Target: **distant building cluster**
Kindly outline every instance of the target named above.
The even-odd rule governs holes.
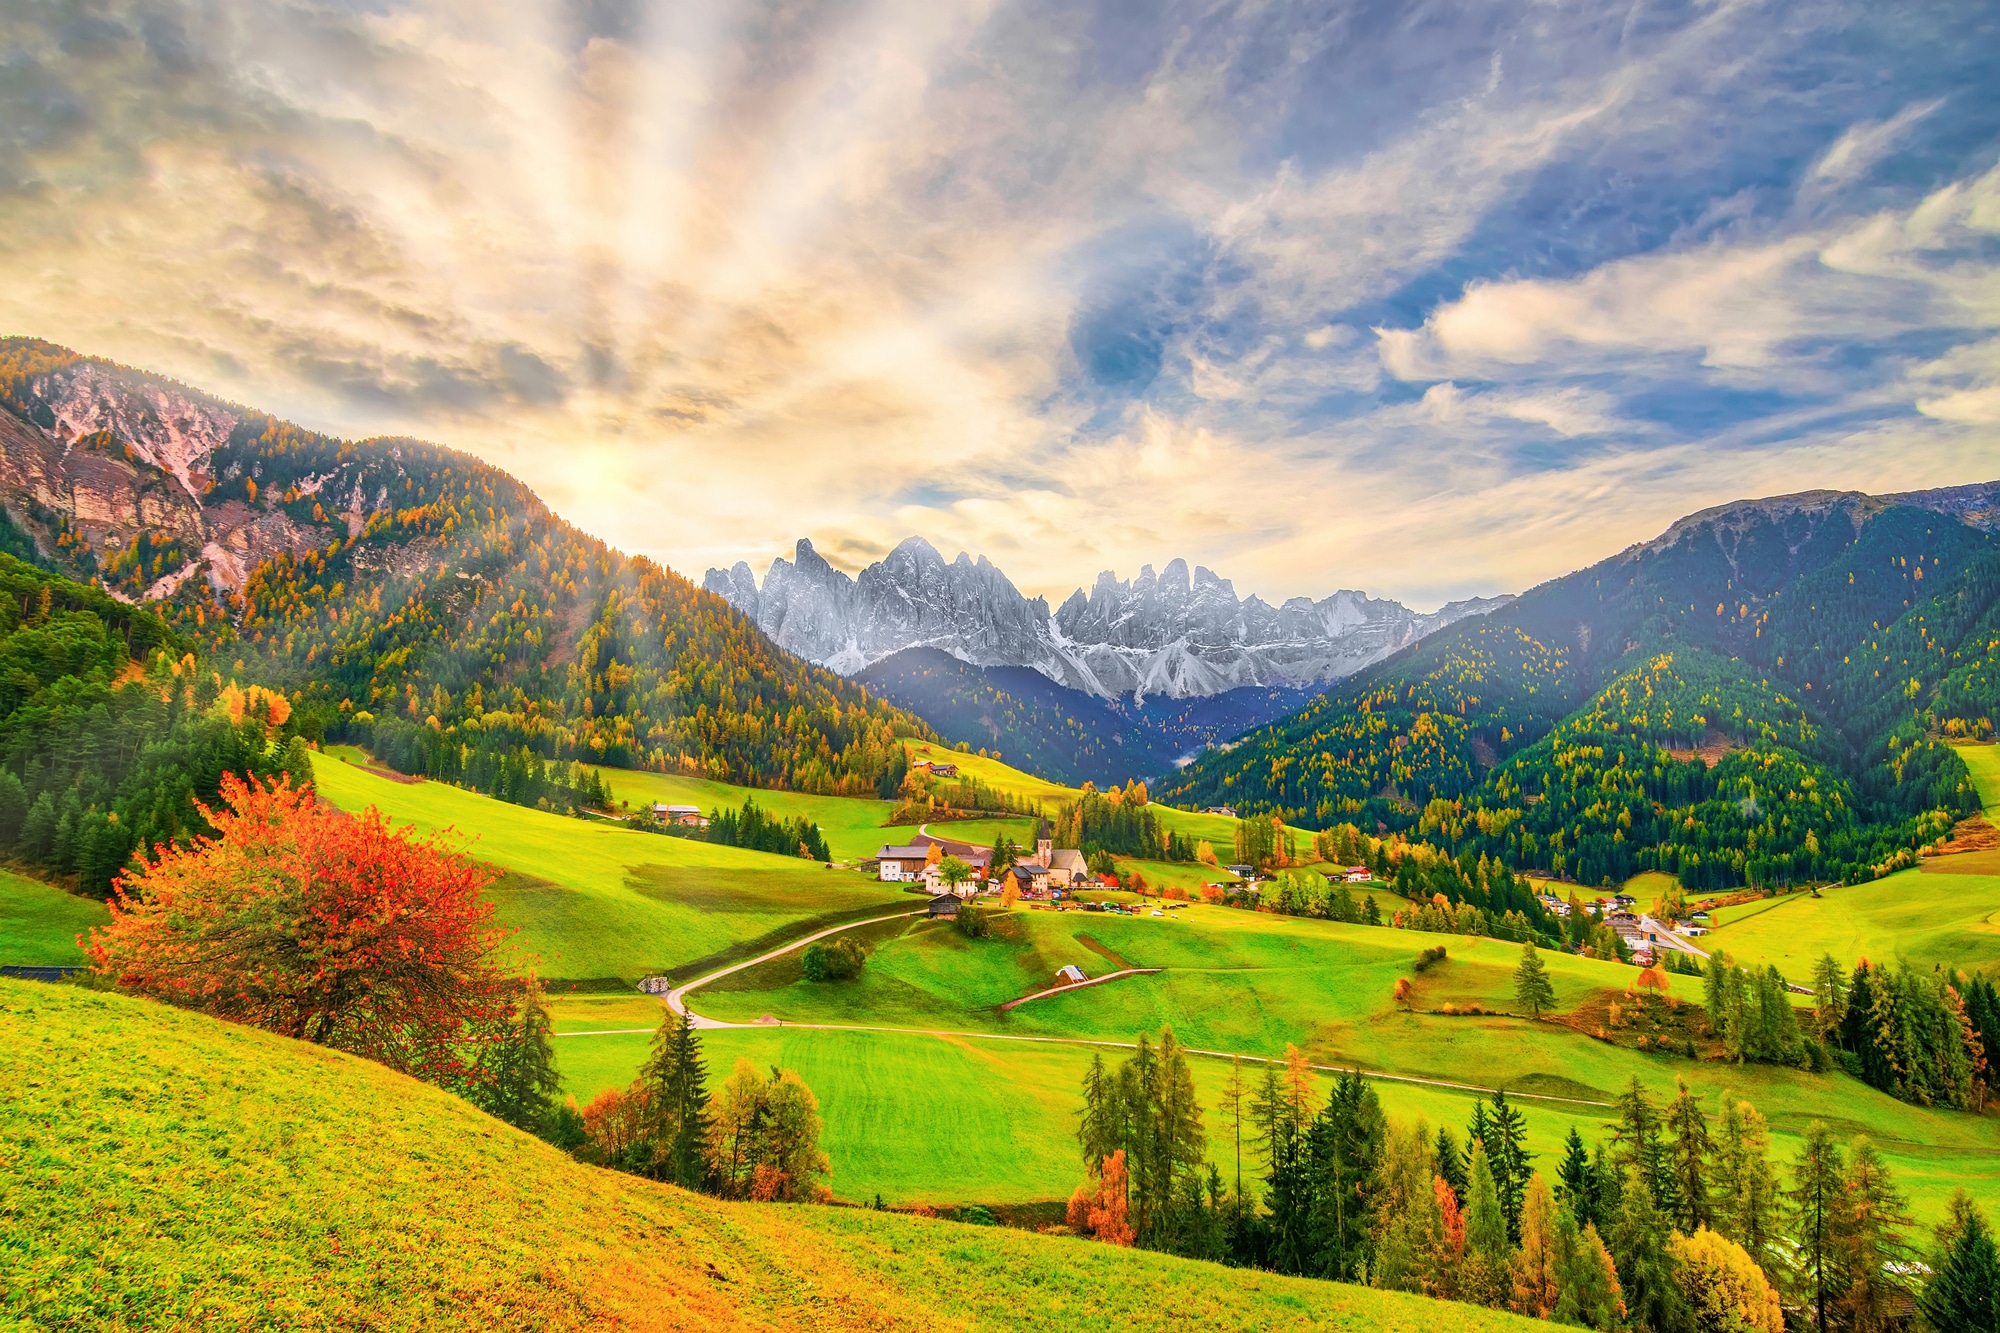
[[[1053,847],[1051,823],[1043,818],[1038,825],[1034,852],[996,873],[993,866],[994,849],[922,833],[906,845],[884,845],[877,853],[880,881],[892,883],[920,883],[935,896],[953,892],[943,879],[940,867],[947,857],[955,858],[969,867],[973,876],[955,890],[959,898],[999,893],[1010,876],[1023,899],[1058,899],[1091,880],[1084,855],[1078,850]]]

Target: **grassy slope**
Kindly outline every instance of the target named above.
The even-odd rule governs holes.
[[[1072,1240],[850,1210],[726,1204],[577,1164],[446,1095],[361,1061],[123,997],[0,982],[0,1141],[1,1313],[23,1327],[116,1330],[196,1325],[214,1329],[356,1326],[384,1329],[587,1328],[1006,1328],[1343,1329],[1385,1333],[1529,1327],[1509,1316],[1354,1288],[1233,1271]],[[905,1140],[933,1139],[925,1127],[899,1128]]]
[[[1960,757],[1965,763],[1980,795],[1985,814],[1991,820],[2000,821],[2000,744],[1965,744],[1955,747]]]
[[[1811,1119],[1875,1137],[1927,1216],[1959,1181],[2000,1202],[2000,1128],[1986,1120],[1904,1106],[1848,1078],[1650,1056],[1600,1043],[1566,1028],[1502,1017],[1457,1018],[1397,1012],[1388,997],[1421,945],[1445,942],[1454,960],[1419,982],[1418,1008],[1452,1002],[1509,1008],[1517,946],[1190,907],[1184,921],[1025,911],[1001,919],[994,939],[976,944],[937,924],[920,924],[878,946],[858,981],[834,985],[803,982],[794,959],[778,960],[697,993],[699,1012],[745,1022],[771,1013],[785,1020],[1121,1042],[1169,1023],[1193,1047],[1277,1056],[1293,1041],[1320,1063],[1358,1062],[1373,1070],[1604,1101],[1636,1074],[1664,1098],[1681,1076],[1708,1098],[1724,1093],[1750,1099],[1771,1119],[1784,1153]],[[708,1038],[716,1072],[745,1047],[761,1061],[780,1046],[821,1092],[844,1182],[859,1197],[1011,1200],[1064,1195],[1074,1172],[1072,1130],[1086,1048],[903,1035],[796,1031],[717,1032]],[[582,1096],[630,1078],[644,1049],[645,1036],[565,1038],[561,1046],[566,1075]],[[979,1127],[981,1149],[911,1162],[882,1125],[932,1123],[944,1113]],[[1055,967],[1070,961],[1099,976],[1122,962],[1168,970],[1036,1002],[1001,1015],[997,1003],[1046,985]],[[1545,953],[1565,1008],[1629,981],[1630,968]],[[1592,1140],[1606,1113],[1585,1104],[1531,1101],[1536,1150],[1552,1154],[1572,1123]],[[1464,1093],[1383,1082],[1391,1109],[1462,1123],[1470,1109]],[[584,1017],[580,1006],[568,1027],[646,1026],[642,1011],[616,1023]],[[1223,1066],[1207,1062],[1200,1080],[1212,1109]],[[1210,1135],[1223,1134],[1223,1120],[1211,1110]]]
[[[949,751],[944,747],[934,747],[912,742],[909,748],[911,757],[944,759],[957,765],[962,776],[973,777],[998,790],[1040,801],[1051,809],[1080,795],[1080,789],[1065,787],[1017,769],[998,760]],[[1210,840],[1220,861],[1233,859],[1235,818],[1180,811],[1161,804],[1155,807],[1165,827],[1193,838]]]
[[[1724,909],[1723,923],[1707,940],[1742,963],[1775,963],[1786,976],[1800,984],[1810,984],[1813,962],[1829,951],[1848,968],[1863,956],[1879,962],[1902,958],[1926,968],[1936,963],[1991,969],[2000,961],[2000,854],[1988,852],[1942,858],[1868,884],[1825,888],[1818,899],[1800,893]]]
[[[845,862],[873,856],[882,845],[906,843],[920,831],[918,825],[885,825],[893,806],[891,802],[753,789],[699,779],[603,767],[615,799],[638,805],[651,802],[695,804],[705,809],[740,806],[747,797],[785,818],[805,816],[820,824],[834,857]],[[913,743],[912,757],[952,758],[963,772],[1006,792],[1044,801],[1050,809],[1079,795],[1079,791],[1044,780],[993,760]],[[928,831],[939,836],[991,847],[1003,833],[1032,851],[1034,828],[1033,818],[998,818],[933,823]],[[1221,861],[1233,854],[1234,820],[1179,811],[1157,807],[1166,826],[1211,841]],[[1235,878],[1208,866],[1125,860],[1120,863],[1121,874],[1136,865],[1153,885],[1195,888],[1204,883]]]
[[[667,971],[826,915],[892,909],[908,900],[901,891],[847,871],[831,871],[812,863],[569,818],[508,804],[440,783],[395,783],[328,756],[316,756],[315,781],[322,795],[346,810],[375,805],[399,823],[413,822],[425,830],[453,829],[473,835],[471,853],[515,872],[491,889],[502,922],[520,929],[519,947],[538,958],[542,974],[563,977],[637,977]]]
[[[1862,956],[1877,961],[1902,959],[1918,965],[1992,969],[2000,962],[2000,852],[1962,854],[1925,861],[1919,867],[1865,885],[1824,888],[1820,897],[1789,895],[1721,909],[1711,941],[1742,963],[1774,963],[1794,982],[1810,985],[1813,962],[1829,952],[1850,969]],[[1955,747],[1971,773],[1989,818],[2000,819],[2000,745],[1966,744]]]
[[[0,870],[0,964],[53,965],[77,965],[86,961],[76,938],[108,920],[108,911],[101,902],[81,897],[6,870]]]

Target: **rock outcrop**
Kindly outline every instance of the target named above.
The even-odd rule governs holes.
[[[905,648],[934,647],[973,665],[1031,667],[1058,683],[1102,697],[1205,697],[1247,687],[1304,687],[1337,680],[1455,620],[1504,605],[1506,598],[1457,602],[1427,615],[1350,590],[1316,601],[1296,597],[1275,608],[1255,596],[1239,599],[1230,581],[1176,559],[1157,574],[1149,564],[1130,582],[1102,573],[1087,594],[1080,588],[1052,613],[1044,598],[1026,598],[990,561],[962,554],[949,563],[925,540],[913,537],[853,578],[834,568],[802,538],[792,560],[776,559],[760,584],[747,563],[708,571],[703,585],[751,616],[777,644],[813,662],[849,676]]]

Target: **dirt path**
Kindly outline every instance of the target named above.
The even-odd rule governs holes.
[[[1069,983],[1005,1002],[998,1007],[1005,1012],[1032,1001],[1067,992],[1103,984],[1128,976],[1156,974],[1164,970],[1159,968],[1126,968],[1126,969],[1079,982]]]
[[[698,1030],[753,1030],[775,1026],[807,1030],[905,1034],[972,1041],[1001,1041],[1120,1050],[1136,1050],[1136,1043],[1099,1039],[888,1026],[817,1023],[790,1023],[777,1019],[745,1023],[723,1021],[693,1013],[687,1006],[687,996],[706,984],[802,948],[811,943],[844,930],[924,914],[925,908],[829,927],[751,959],[699,977],[665,993],[668,1007],[685,1017]],[[1370,1079],[1490,1095],[1502,1089],[1471,1083],[1396,1074],[1363,1068],[1359,1071]],[[1190,1055],[1268,1065],[1284,1065],[1284,1058],[1190,1047],[1185,1048]],[[1507,1090],[1514,1099],[1609,1109],[1611,1102]],[[1120,976],[1158,973],[1163,969],[1129,969],[1123,972],[1043,992],[1009,1003],[1018,1004],[1047,995],[1108,981]],[[558,1038],[651,1033],[653,1028],[624,1028],[552,1034]],[[1342,1064],[1308,1064],[1315,1071],[1340,1075],[1359,1066]]]

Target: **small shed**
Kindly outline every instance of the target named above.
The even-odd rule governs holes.
[[[1059,982],[1065,984],[1076,984],[1087,980],[1086,975],[1078,966],[1071,964],[1060,968],[1056,975]]]
[[[953,893],[943,893],[932,898],[927,910],[927,918],[940,918],[949,919],[957,917],[962,901]]]

